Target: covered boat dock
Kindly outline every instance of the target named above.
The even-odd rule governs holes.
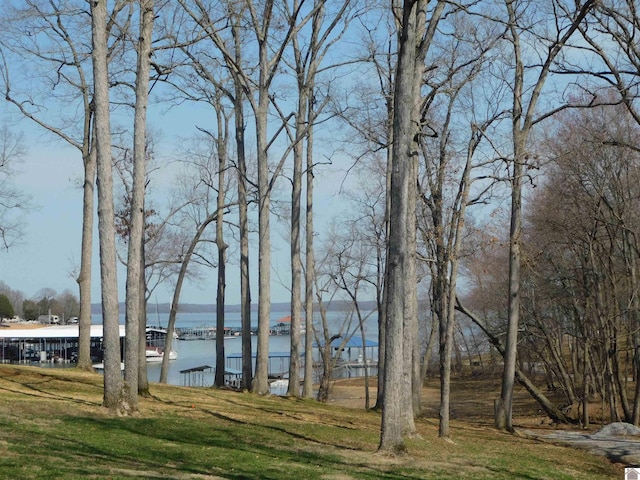
[[[11,362],[44,362],[58,363],[73,362],[77,360],[79,333],[79,325],[55,325],[27,324],[3,324],[0,328],[0,362],[6,363]],[[101,362],[103,358],[102,340],[103,336],[103,325],[91,325],[90,329],[92,362]],[[119,334],[121,341],[121,350],[124,350],[125,325],[119,325]]]

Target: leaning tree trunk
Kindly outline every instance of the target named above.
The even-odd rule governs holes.
[[[525,388],[552,420],[563,423],[575,424],[579,423],[579,421],[565,414],[546,397],[528,378],[520,369],[517,365],[514,370],[514,378]],[[497,336],[491,333],[484,322],[472,312],[467,309],[456,298],[456,309],[465,315],[475,324],[480,328],[487,337],[489,341],[496,349],[504,359],[506,353],[505,348]]]
[[[169,353],[172,349],[173,337],[181,292],[191,258],[200,239],[208,225],[215,220],[217,214],[212,214],[207,217],[198,228],[186,252],[183,256],[174,289],[170,310],[165,341],[165,351]],[[168,372],[169,368],[169,355],[163,355],[159,383],[167,383]]]

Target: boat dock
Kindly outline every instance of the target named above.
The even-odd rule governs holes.
[[[217,335],[217,330],[215,326],[203,325],[193,327],[186,327],[176,328],[177,338],[180,340],[185,340],[189,341],[194,340],[214,340]],[[224,337],[233,337],[241,335],[241,329],[237,327],[224,327]]]

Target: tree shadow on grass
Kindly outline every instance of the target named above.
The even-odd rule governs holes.
[[[71,380],[48,375],[40,373],[35,374],[31,373],[29,376],[29,382],[25,379],[21,380],[16,374],[11,376],[5,375],[1,376],[0,379],[16,386],[15,389],[0,386],[0,390],[20,395],[25,395],[38,398],[54,399],[62,401],[70,401],[89,406],[99,406],[102,402],[96,402],[67,395],[58,393],[59,387],[55,386],[53,382],[71,382],[75,385],[80,384],[96,387],[96,393],[102,390],[92,382],[82,382],[75,379]],[[42,380],[36,382],[32,379],[36,376]],[[44,386],[50,386],[50,388],[44,388]]]
[[[274,430],[267,427],[239,422],[222,415],[216,415],[217,422],[209,423],[196,419],[172,418],[163,419],[107,418],[69,418],[64,421],[80,430],[100,432],[102,439],[95,442],[78,439],[72,447],[68,445],[64,448],[53,447],[51,453],[55,455],[63,455],[71,449],[77,456],[92,458],[98,457],[110,464],[133,470],[145,469],[163,474],[188,473],[192,475],[216,474],[231,479],[286,479],[317,478],[322,475],[347,475],[352,478],[407,479],[424,478],[419,472],[380,471],[373,465],[362,463],[352,464],[331,450],[309,449],[305,443],[315,443],[313,439],[294,435],[286,431],[278,431],[281,440],[274,439]]]

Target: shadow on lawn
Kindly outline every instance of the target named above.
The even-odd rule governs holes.
[[[278,441],[274,441],[272,428],[233,420],[223,415],[215,415],[216,423],[204,422],[200,419],[170,418],[161,419],[113,418],[66,418],[65,424],[85,432],[94,432],[101,437],[93,441],[78,439],[70,446],[62,436],[53,442],[50,454],[62,457],[72,450],[75,457],[100,458],[101,463],[118,469],[143,470],[171,476],[162,478],[176,478],[177,472],[195,475],[219,475],[229,479],[293,479],[316,478],[322,475],[348,475],[355,478],[400,479],[424,479],[424,473],[398,470],[382,471],[376,466],[364,462],[350,463],[342,456],[329,450],[316,450],[303,442],[316,443],[313,438],[296,435],[283,429],[277,431],[286,437]]]

